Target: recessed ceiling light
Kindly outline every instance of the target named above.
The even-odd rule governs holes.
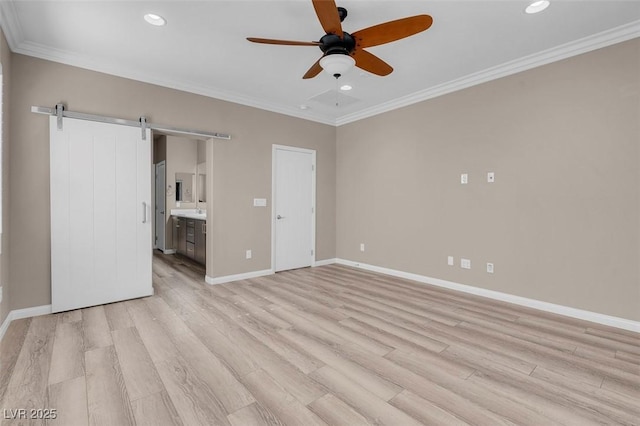
[[[156,14],[149,13],[144,15],[144,17],[145,21],[152,25],[157,26],[162,26],[166,25],[166,21],[163,17]]]
[[[539,0],[530,4],[525,10],[526,13],[530,14],[534,14],[540,12],[544,10],[549,6],[550,2],[547,0]]]
[[[351,86],[347,84],[340,86],[340,90],[345,91],[347,91],[352,90],[352,86]]]
[[[309,106],[305,104],[301,104],[303,105],[299,105],[299,107],[301,110],[305,110],[309,109]]]

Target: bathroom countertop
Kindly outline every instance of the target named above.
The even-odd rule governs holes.
[[[184,209],[171,209],[171,215],[173,216],[189,218],[191,219],[206,220],[206,210]]]

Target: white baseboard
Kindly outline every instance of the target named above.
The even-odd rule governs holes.
[[[9,312],[9,313],[0,327],[0,341],[1,341],[5,334],[11,322],[11,312]]]
[[[439,279],[416,274],[337,258],[335,263],[406,279],[484,297],[557,314],[636,332],[640,332],[640,322],[608,315],[551,303],[523,297]]]
[[[52,313],[52,305],[44,305],[11,311],[9,315],[12,315],[12,321],[19,319],[45,315]]]
[[[43,305],[34,307],[15,310],[10,311],[5,320],[0,328],[0,341],[1,341],[9,326],[12,321],[15,320],[49,314],[52,313],[52,305]]]
[[[254,271],[246,273],[217,277],[213,277],[205,276],[205,280],[207,284],[214,285],[253,278],[274,274],[274,270],[268,269],[266,270]]]
[[[326,259],[318,261],[315,261],[312,267],[327,266],[325,265],[335,264],[337,260],[336,258],[332,258],[330,259]]]

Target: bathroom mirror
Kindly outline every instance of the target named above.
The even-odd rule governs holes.
[[[194,192],[195,182],[194,184],[195,177],[195,173],[179,173],[179,172],[175,174],[176,186],[175,193],[175,197],[176,202],[183,202],[190,203],[194,202]]]

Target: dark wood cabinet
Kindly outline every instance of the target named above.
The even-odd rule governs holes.
[[[185,255],[187,254],[186,243],[186,230],[187,232],[186,219],[184,218],[178,218],[174,217],[174,224],[175,228],[174,237],[174,243],[175,249],[178,254]]]
[[[174,217],[174,246],[177,253],[190,258],[201,264],[206,264],[206,221],[202,220],[179,217]]]
[[[194,237],[195,237],[194,243],[195,245],[195,256],[194,260],[199,263],[206,264],[206,221],[200,220],[196,220],[194,229],[195,233]]]

